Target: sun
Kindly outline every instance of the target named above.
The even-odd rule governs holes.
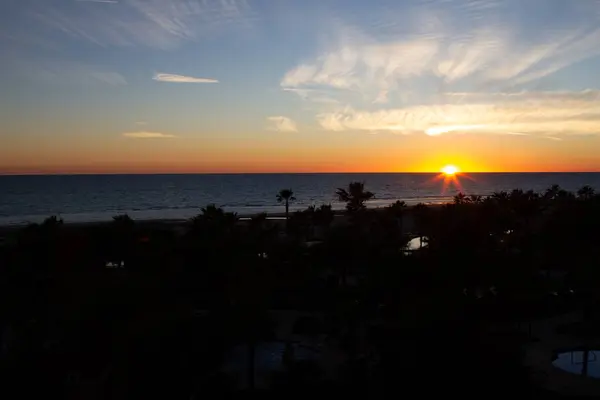
[[[445,165],[441,170],[442,173],[448,176],[452,176],[458,173],[459,171],[458,167],[457,167],[453,165]]]

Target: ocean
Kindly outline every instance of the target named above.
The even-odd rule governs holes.
[[[566,189],[574,191],[587,184],[600,191],[600,173],[479,173],[458,175],[457,181],[444,184],[444,179],[437,174],[386,173],[382,174],[191,174],[169,175],[56,175],[34,176],[0,176],[0,226],[40,222],[50,215],[59,215],[67,222],[89,222],[110,220],[114,215],[126,213],[135,219],[186,219],[198,214],[200,207],[213,203],[240,215],[249,215],[262,212],[281,213],[285,208],[275,200],[279,189],[292,188],[297,200],[291,204],[291,210],[305,209],[309,205],[331,204],[336,209],[342,209],[344,205],[335,200],[335,190],[353,181],[365,181],[366,188],[375,193],[376,198],[369,203],[369,207],[380,207],[402,199],[408,204],[449,202],[459,190],[467,194],[487,195],[497,191],[517,188],[543,191],[554,183]]]

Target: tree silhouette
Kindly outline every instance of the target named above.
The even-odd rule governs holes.
[[[480,195],[469,195],[467,199],[467,202],[471,204],[481,204],[483,201],[483,197]]]
[[[247,346],[246,376],[250,389],[260,364],[253,362],[260,343],[290,339],[275,335],[277,322],[287,327],[293,314],[308,312],[323,318],[323,332],[313,330],[318,348],[347,363],[351,374],[335,374],[332,390],[355,391],[354,381],[385,392],[397,388],[398,367],[407,378],[398,391],[413,389],[430,372],[426,367],[438,347],[431,348],[431,339],[450,351],[452,358],[468,360],[453,366],[443,377],[452,392],[478,391],[468,380],[515,392],[529,375],[521,371],[521,339],[515,335],[489,335],[487,326],[503,325],[508,330],[513,323],[583,310],[583,329],[594,329],[600,297],[600,251],[597,228],[600,224],[600,198],[589,186],[572,193],[555,186],[544,192],[517,189],[485,196],[459,196],[459,204],[408,207],[400,201],[380,210],[365,209],[365,203],[375,196],[356,181],[335,193],[348,207],[351,223],[332,224],[334,214],[329,204],[290,213],[287,238],[278,237],[283,227],[261,214],[244,221],[214,205],[204,206],[187,233],[174,224],[135,222],[123,214],[108,224],[61,224],[57,217],[21,230],[0,230],[0,296],[2,300],[0,327],[7,337],[1,349],[7,383],[36,382],[23,390],[55,394],[44,382],[62,382],[67,373],[98,383],[99,397],[147,397],[155,392],[176,398],[202,397],[207,385],[219,391],[232,389],[219,373],[228,352],[241,346]],[[284,396],[312,382],[312,377],[281,380]],[[426,237],[424,248],[406,252],[407,232]],[[126,268],[105,268],[113,249],[116,260],[131,259]],[[366,370],[359,361],[365,353],[373,353]],[[293,192],[287,189],[280,201],[292,202]],[[312,227],[324,227],[323,235],[311,234]],[[303,345],[294,346],[300,359]],[[321,332],[333,340],[321,340]],[[69,390],[79,384],[69,381]],[[306,243],[313,236],[320,240]]]
[[[296,200],[295,196],[294,198],[294,193],[292,189],[282,189],[276,196],[277,200],[279,203],[284,202],[285,204],[285,212],[286,220],[288,220],[289,216],[289,203]]]
[[[123,227],[129,227],[133,226],[134,222],[134,220],[127,214],[123,214],[119,215],[113,216],[113,222],[116,226]]]
[[[224,224],[229,225],[233,223],[237,220],[237,214],[235,213],[226,212],[220,207],[218,207],[214,204],[210,204],[205,207],[201,208],[201,214],[198,215],[192,218],[192,222],[199,223],[219,224]]]
[[[585,200],[589,200],[594,197],[595,193],[594,189],[587,185],[582,187],[577,191],[577,197],[580,199]]]
[[[216,241],[221,242],[229,237],[235,228],[238,218],[236,213],[226,212],[221,208],[216,206],[215,204],[209,204],[208,206],[201,208],[201,213],[191,219],[192,226],[191,231],[196,234],[200,234],[210,241]]]
[[[543,196],[545,200],[555,200],[559,195],[562,190],[559,185],[555,184],[549,187],[545,192]]]
[[[365,203],[375,197],[375,194],[369,191],[366,191],[364,182],[350,182],[347,189],[342,188],[338,188],[336,192],[338,200],[346,203],[347,212],[354,213],[362,211],[366,209]]]
[[[43,221],[42,226],[50,228],[53,228],[58,227],[63,225],[63,219],[56,216],[50,216]]]

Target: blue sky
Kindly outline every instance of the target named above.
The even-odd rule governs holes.
[[[380,148],[422,146],[439,152],[446,142],[424,142],[434,137],[465,134],[473,138],[503,136],[505,148],[525,146],[531,151],[550,151],[544,141],[555,141],[552,156],[568,164],[567,152],[600,144],[600,79],[600,0],[407,0],[403,1],[163,0],[8,0],[0,17],[0,119],[0,137],[5,157],[41,158],[53,165],[52,155],[74,146],[100,163],[122,162],[127,156],[114,149],[124,140],[153,142],[137,148],[127,143],[130,154],[145,152],[146,165],[152,157],[153,146],[172,147],[171,161],[181,148],[196,148],[196,154],[230,150],[243,159],[243,145],[250,146],[248,163],[271,151],[293,154],[296,149],[315,154],[326,148],[365,148],[375,154]],[[589,151],[572,162],[600,168],[600,161]],[[25,168],[22,162],[0,164],[4,168]],[[86,162],[85,158],[68,161],[75,166]],[[388,135],[379,142],[369,134]],[[479,147],[468,146],[471,153]]]

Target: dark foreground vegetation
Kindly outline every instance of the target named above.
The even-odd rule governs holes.
[[[599,303],[600,197],[587,187],[574,194],[553,186],[541,194],[516,190],[487,197],[458,195],[452,205],[407,207],[401,201],[379,210],[366,209],[365,202],[374,196],[358,182],[336,192],[348,205],[345,217],[336,217],[327,204],[290,215],[284,225],[260,215],[248,221],[210,205],[183,227],[135,222],[126,216],[115,217],[113,223],[71,227],[53,216],[41,224],[6,233],[0,245],[1,343],[0,354],[2,390],[13,398],[132,399],[153,398],[186,399],[255,392],[291,397],[311,395],[367,395],[371,397],[426,396],[551,395],[535,387],[522,363],[523,348],[532,338],[518,328],[523,322],[585,307],[590,317]],[[281,354],[270,355],[277,367],[265,373],[260,350],[265,343],[280,343]],[[286,207],[295,195],[288,188],[278,195]],[[409,240],[421,236],[423,245],[409,251]],[[314,357],[298,357],[303,345]],[[232,349],[248,356],[231,358]],[[232,365],[242,373],[232,373],[225,365]]]

